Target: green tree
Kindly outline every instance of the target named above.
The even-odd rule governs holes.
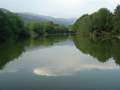
[[[101,9],[97,12],[91,15],[91,21],[92,23],[91,32],[103,33],[104,32],[111,32],[112,30],[112,19],[111,21],[112,17],[112,13],[108,10],[109,9],[103,8]]]
[[[28,35],[28,33],[24,26],[24,24],[17,15],[9,11],[4,9],[0,9],[0,28],[1,26],[0,31],[0,41],[5,41],[10,39],[14,39],[20,37],[26,37],[24,36]]]
[[[111,12],[107,9],[105,8],[100,9],[98,12],[96,12],[90,15],[86,14],[79,18],[75,23],[73,27],[73,30],[78,33],[87,33],[102,34],[100,33],[104,34],[102,33],[107,33],[112,31],[112,26],[113,28],[112,23],[112,16],[113,16]]]
[[[120,5],[118,5],[115,10],[113,18],[113,33],[117,34],[120,33]]]

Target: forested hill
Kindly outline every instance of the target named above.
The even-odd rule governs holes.
[[[53,23],[65,25],[70,25],[74,24],[74,23],[76,20],[76,18],[67,18],[69,19],[61,18],[56,18],[49,16],[40,15],[29,13],[17,13],[19,17],[20,16],[25,23],[32,22],[38,22],[36,21],[40,22],[39,21],[43,22],[44,21],[52,21]]]
[[[8,40],[11,39],[21,36],[23,37],[26,33],[25,29],[24,24],[21,20],[16,14],[9,11],[5,9],[1,8],[0,9],[0,41]]]
[[[96,12],[90,15],[88,14],[86,14],[81,17],[77,20],[73,26],[73,30],[77,32],[78,33],[90,33],[100,35],[98,36],[105,34],[103,35],[108,34],[110,34],[115,35],[113,34],[117,35],[115,34],[120,34],[120,5],[118,5],[114,11],[114,13],[110,12],[107,8],[103,8]]]
[[[55,23],[51,20],[53,19],[52,17],[50,22],[49,19],[50,21],[50,17],[46,17],[46,19],[38,16],[37,18],[36,15],[33,19],[31,16],[28,16],[22,15],[25,16],[24,18],[17,14],[13,12],[1,8],[0,11],[0,42],[12,40],[15,40],[19,38],[21,39],[22,38],[29,37],[27,36],[33,37],[44,36],[52,34],[68,34],[72,32],[69,28],[70,27],[62,24],[59,24]]]

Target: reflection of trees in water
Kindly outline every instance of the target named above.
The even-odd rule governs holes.
[[[5,65],[9,62],[18,58],[24,51],[29,49],[30,48],[34,48],[39,47],[40,49],[40,46],[44,46],[46,47],[51,46],[56,43],[59,42],[66,40],[68,37],[69,36],[51,36],[47,37],[42,37],[35,39],[30,38],[26,40],[22,41],[11,42],[9,41],[1,45],[0,46],[0,69],[4,68]],[[25,48],[30,47],[27,49]]]
[[[4,66],[6,64],[12,60],[16,59],[21,55],[24,50],[24,44],[20,42],[9,42],[2,44],[0,47],[0,68],[1,70]]]
[[[72,36],[72,38],[77,48],[81,51],[86,54],[90,54],[92,56],[96,58],[101,62],[105,62],[109,60],[109,58],[114,58],[114,59],[116,63],[116,64],[120,64],[120,40],[116,39],[106,39],[108,40],[102,39],[104,40],[98,39],[96,38],[92,39],[86,36],[78,35],[80,36]],[[0,69],[1,69],[9,62],[16,59],[25,51],[30,49],[41,48],[41,46],[48,47],[54,45],[56,43],[64,41],[69,38],[67,37],[69,36],[47,36],[49,37],[44,37],[33,39],[34,38],[30,38],[26,40],[17,42],[8,42],[1,45],[0,46]]]
[[[51,46],[56,43],[64,41],[68,38],[68,35],[53,35],[55,36],[50,36],[42,37],[34,39],[33,38],[29,39],[29,43],[28,47],[34,48],[35,47],[45,46],[46,47]]]
[[[81,51],[86,54],[90,54],[92,56],[96,58],[101,62],[105,62],[109,60],[109,58],[114,58],[114,59],[116,63],[116,64],[120,64],[120,40],[118,39],[99,39],[95,38],[93,39],[87,36],[81,35],[77,36],[73,36],[73,40],[77,48]]]

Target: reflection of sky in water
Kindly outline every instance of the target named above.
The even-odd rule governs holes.
[[[83,54],[83,53],[76,49],[77,48],[73,45],[70,44],[74,44],[71,42],[67,45],[62,45],[58,44],[53,46],[53,47],[42,48],[38,48],[34,50],[30,50],[22,54],[22,56],[18,59],[20,60],[15,60],[14,62],[10,62],[3,70],[2,72],[9,72],[7,71],[16,72],[14,71],[19,72],[20,70],[29,71],[35,74],[35,75],[46,76],[58,76],[71,75],[81,71],[88,70],[106,70],[117,69],[119,68],[114,62],[112,58],[107,62],[105,63],[101,63],[97,60],[91,56]]]

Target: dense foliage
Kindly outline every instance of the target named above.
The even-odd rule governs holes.
[[[39,21],[32,21],[27,23],[27,26],[18,15],[9,11],[5,9],[0,9],[0,41],[4,42],[2,41],[13,40],[19,38],[25,38],[26,36],[30,36],[30,35],[35,37],[38,36],[52,34],[65,34],[70,33],[69,29],[67,29],[69,28],[63,25],[56,24],[50,21],[43,21],[45,22],[41,21],[43,22]]]
[[[21,37],[23,37],[27,35],[27,31],[26,33],[24,25],[23,23],[16,14],[10,12],[4,9],[0,9],[0,41],[4,41],[10,39]]]
[[[116,6],[118,7],[116,8],[114,13],[111,13],[108,9],[104,8],[100,9],[99,11],[94,13],[90,15],[86,14],[79,18],[76,22],[73,27],[74,31],[76,31],[78,33],[92,33],[100,35],[103,34],[111,34],[109,33],[115,34],[119,34],[120,32],[120,6]]]
[[[68,28],[65,26],[53,23],[54,22],[31,22],[27,24],[27,26],[31,33],[31,35],[42,35],[55,34],[66,34],[70,32]]]

